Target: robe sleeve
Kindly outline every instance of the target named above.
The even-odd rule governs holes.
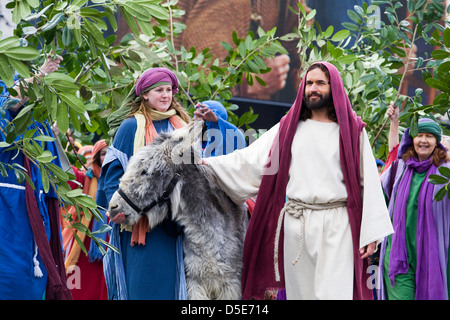
[[[110,162],[105,159],[112,155],[108,154],[110,151],[108,148],[108,152],[104,161],[100,177],[98,181],[97,198],[97,204],[106,209],[113,194],[118,188],[120,182],[120,178],[123,176],[125,169],[121,161],[116,157],[112,157]],[[129,143],[134,140],[134,138],[137,126],[135,118],[128,118],[122,123],[116,133],[113,144],[114,148],[116,149],[129,159],[133,153],[133,143]]]
[[[372,151],[366,130],[364,129],[361,134],[361,158],[360,162],[361,180],[361,185],[363,201],[363,207],[360,238],[360,249],[374,241],[381,242],[387,236],[393,233],[393,227],[389,215],[381,185],[381,183]]]
[[[257,194],[261,182],[263,171],[268,159],[270,148],[278,132],[279,124],[277,124],[247,147],[233,152],[227,155],[207,158],[203,159],[206,163],[213,171],[217,179],[220,186],[235,203],[242,204],[251,197]]]
[[[205,122],[206,128],[206,135],[207,141],[205,141],[204,150],[204,157],[216,156],[225,155],[239,149],[246,147],[246,142],[244,134],[234,125],[225,120],[218,116],[218,122],[216,123],[208,121]]]

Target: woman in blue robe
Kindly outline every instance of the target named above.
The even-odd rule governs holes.
[[[185,299],[186,294],[182,248],[182,234],[178,232],[180,228],[175,222],[169,222],[158,226],[144,233],[140,232],[139,224],[148,226],[148,221],[144,217],[130,230],[121,230],[121,226],[111,221],[113,229],[111,235],[110,243],[119,250],[120,255],[109,249],[104,259],[104,269],[108,292],[108,298],[114,300],[162,300]],[[185,125],[190,121],[189,117],[173,96],[178,90],[178,81],[173,72],[165,68],[152,68],[143,73],[119,110],[111,115],[108,120],[114,140],[107,152],[102,168],[97,191],[97,204],[106,209],[112,196],[118,188],[120,180],[126,169],[129,158],[141,147],[150,143],[161,132],[169,132]]]

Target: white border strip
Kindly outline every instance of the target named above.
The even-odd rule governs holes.
[[[22,190],[25,190],[25,186],[23,186],[12,184],[4,183],[0,183],[0,187],[10,188]]]

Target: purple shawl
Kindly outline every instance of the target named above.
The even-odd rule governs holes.
[[[277,221],[285,201],[291,157],[291,146],[297,127],[301,110],[306,78],[304,76],[295,101],[288,114],[281,119],[279,131],[272,146],[266,168],[270,168],[271,157],[279,157],[279,171],[275,174],[264,174],[261,183],[255,208],[246,235],[244,247],[244,262],[242,280],[243,299],[263,299],[266,293],[275,290],[281,292],[285,289],[284,280],[283,245],[279,247],[278,261],[274,261],[274,246]],[[359,250],[360,227],[362,216],[362,201],[360,183],[360,138],[362,129],[365,125],[353,111],[338,70],[335,66],[326,62],[320,62],[326,66],[330,74],[331,91],[339,125],[339,136],[340,160],[348,195],[348,202],[347,207],[352,235],[354,258],[354,282],[353,299],[373,299],[372,293],[366,284],[369,275],[366,271],[368,266],[367,259],[361,260]],[[280,282],[275,279],[275,263],[278,263],[280,272]],[[283,231],[278,243],[283,243]]]

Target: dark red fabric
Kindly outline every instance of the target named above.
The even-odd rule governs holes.
[[[283,231],[280,235],[278,261],[281,281],[275,281],[274,256],[275,234],[279,215],[285,201],[291,156],[291,146],[297,127],[301,110],[306,77],[304,77],[301,84],[295,101],[288,114],[281,119],[279,132],[273,143],[266,168],[270,167],[271,160],[278,156],[279,162],[279,168],[276,174],[267,174],[263,176],[256,203],[246,235],[244,250],[244,261],[242,281],[243,299],[263,299],[266,291],[275,289],[284,290],[284,279],[283,250]],[[362,213],[362,202],[360,184],[360,137],[362,129],[365,125],[352,109],[350,102],[344,88],[339,72],[336,67],[329,63],[321,62],[329,69],[331,90],[339,126],[339,144],[341,165],[348,194],[348,202],[347,206],[352,236],[354,252],[354,299],[373,299],[371,292],[366,284],[369,275],[366,271],[368,266],[367,260],[360,260],[359,247],[360,229]]]
[[[57,199],[49,198],[48,203],[48,210],[51,234],[49,243],[43,222],[34,193],[33,189],[26,180],[25,191],[26,189],[26,205],[31,227],[36,244],[48,275],[46,292],[45,296],[47,300],[71,300],[72,297],[66,283],[65,270],[62,252],[60,233],[60,222],[59,220],[60,210]],[[24,168],[31,173],[30,161],[24,154]]]
[[[76,181],[82,185],[83,185],[84,181],[84,172],[80,170],[74,166],[72,166],[76,179]],[[80,187],[80,185],[75,183],[71,181],[67,181],[67,182],[72,190],[76,189]]]
[[[397,158],[399,147],[400,144],[399,144],[393,148],[388,154],[388,155],[384,168],[382,172],[383,173],[387,170],[392,163],[392,162],[396,160]]]
[[[81,252],[77,264],[79,270],[74,271],[79,273],[77,274],[73,273],[67,275],[68,281],[68,285],[71,291],[72,296],[74,300],[108,300],[106,283],[103,271],[103,262],[99,261],[89,262],[88,256]],[[86,236],[84,240],[84,245],[88,253],[92,239]],[[92,219],[89,228],[91,231],[93,221]],[[79,288],[75,287],[79,284]]]

